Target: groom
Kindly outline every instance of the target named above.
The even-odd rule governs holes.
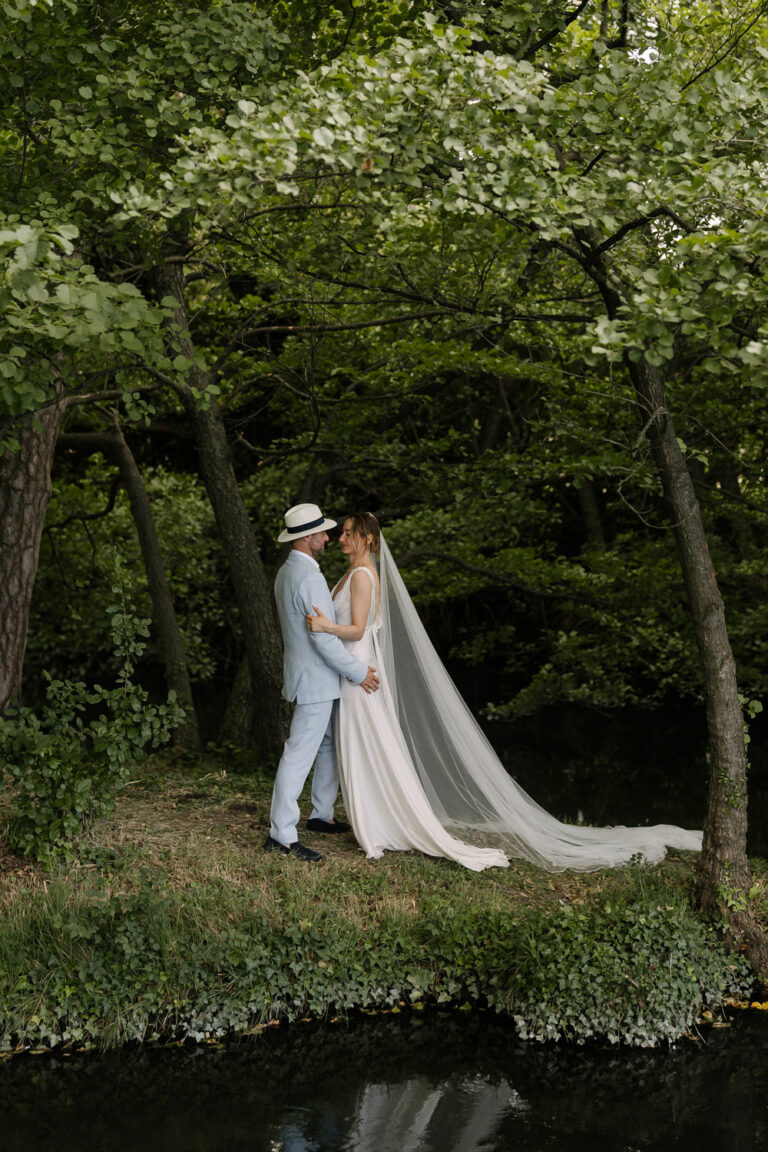
[[[298,800],[313,762],[312,802],[313,808],[307,827],[309,831],[331,833],[350,831],[348,824],[333,819],[333,806],[339,789],[332,718],[334,702],[340,695],[341,675],[369,692],[377,690],[379,682],[374,670],[351,655],[337,636],[310,631],[305,616],[313,613],[316,604],[332,621],[336,621],[332,598],[317,561],[328,540],[327,529],[335,527],[337,522],[325,518],[316,504],[298,504],[285,512],[285,528],[278,538],[279,543],[291,542],[291,549],[275,580],[275,594],[284,642],[284,697],[296,703],[289,734],[278,768],[272,797],[270,834],[264,848],[312,862],[321,861],[323,856],[297,841]]]

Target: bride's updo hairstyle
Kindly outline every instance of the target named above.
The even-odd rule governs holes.
[[[353,513],[347,518],[351,521],[352,531],[357,537],[364,539],[371,535],[371,552],[378,556],[380,549],[380,529],[378,521],[374,515],[368,512],[362,512],[360,513]]]

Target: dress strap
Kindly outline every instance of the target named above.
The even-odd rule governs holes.
[[[358,571],[364,571],[369,575],[374,591],[376,590],[376,576],[366,565],[360,565],[351,569],[334,587],[330,593],[334,602],[341,593],[351,588],[351,581],[354,574]]]
[[[359,571],[363,571],[367,573],[370,579],[375,588],[376,580],[376,576],[371,570],[371,569],[364,565],[360,565],[353,568],[350,573],[349,580],[351,583],[352,576]]]
[[[351,590],[351,582],[354,575],[357,571],[365,571],[371,579],[371,602],[366,627],[378,627],[379,623],[379,606],[377,592],[377,578],[375,574],[372,570],[363,564],[352,569],[347,583]]]

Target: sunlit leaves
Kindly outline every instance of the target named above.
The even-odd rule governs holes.
[[[149,304],[135,287],[127,283],[113,284],[102,281],[91,267],[81,262],[74,254],[76,230],[70,226],[51,229],[8,221],[0,233],[0,346],[4,352],[0,374],[0,410],[11,416],[39,406],[49,395],[54,383],[68,380],[73,357],[83,353],[119,358],[129,353],[165,360],[160,330],[166,312]]]

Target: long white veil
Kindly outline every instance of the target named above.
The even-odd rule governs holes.
[[[562,823],[546,812],[520,788],[508,774],[453,683],[429,639],[387,545],[382,536],[380,562],[380,624],[377,637],[379,654],[408,748],[425,791],[440,822],[455,835],[473,843],[504,848],[509,855],[521,857],[552,872],[570,868],[584,872],[618,865],[637,855],[652,863],[663,858],[668,847],[699,851],[703,833],[671,826],[595,828]]]

